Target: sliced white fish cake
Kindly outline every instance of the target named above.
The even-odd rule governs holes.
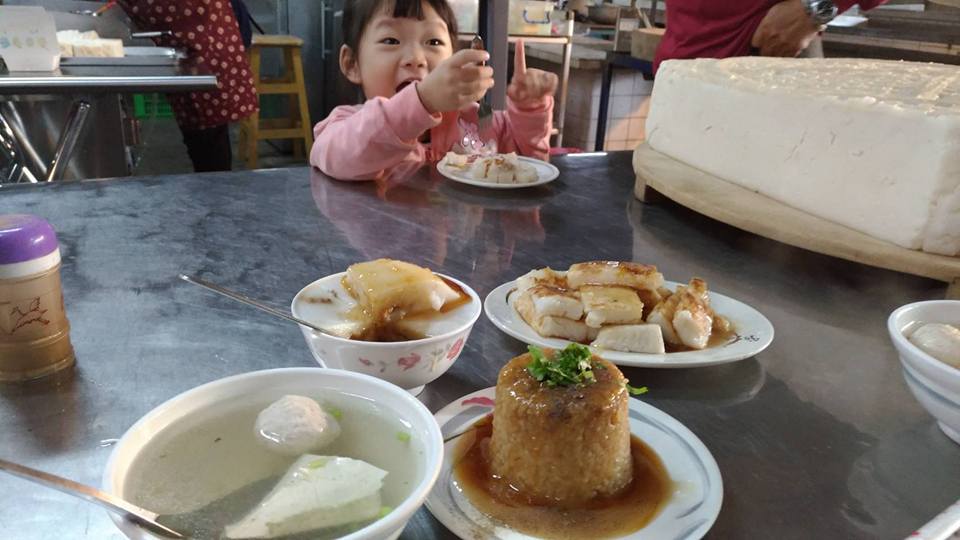
[[[237,523],[227,526],[225,532],[226,537],[234,539],[255,538],[271,538],[372,520],[378,516],[381,508],[380,490],[387,472],[363,461],[344,457],[312,455],[308,454],[299,458],[287,471],[277,484],[255,508]]]
[[[643,304],[635,290],[630,288],[610,286],[585,286],[580,289],[580,296],[584,312],[586,313],[585,322],[590,327],[599,328],[603,325],[610,324],[632,324],[642,322],[643,312]]]
[[[554,337],[582,343],[587,342],[591,337],[589,328],[580,320],[559,317],[538,315],[532,293],[536,289],[531,289],[519,296],[515,303],[515,308],[527,324],[543,337]]]
[[[541,317],[548,316],[565,318],[579,321],[583,315],[584,310],[579,293],[575,291],[568,291],[542,285],[537,285],[526,292],[531,298],[536,316]]]
[[[521,294],[527,290],[537,285],[543,285],[563,289],[567,288],[566,272],[560,271],[556,271],[548,267],[541,269],[533,270],[522,276],[516,279],[515,284],[516,284],[517,294]]]
[[[659,326],[662,333],[662,337],[666,343],[673,345],[679,345],[682,343],[674,330],[672,319],[667,317],[667,311],[658,307],[647,317],[647,322]]]
[[[947,324],[932,323],[921,326],[907,338],[915,345],[926,353],[947,364],[960,369],[960,328]]]
[[[665,354],[665,346],[660,325],[654,324],[633,324],[631,325],[614,325],[601,328],[592,346],[603,349],[626,352],[657,354]]]
[[[464,154],[458,154],[454,152],[447,152],[444,161],[448,166],[464,170],[468,169],[470,166],[469,156]]]
[[[712,331],[713,320],[705,310],[693,308],[694,309],[678,309],[675,313],[673,320],[673,327],[681,343],[693,349],[700,350],[705,348],[709,341]]]
[[[578,289],[586,285],[609,285],[627,287],[652,291],[657,291],[664,283],[663,277],[655,266],[629,262],[607,261],[592,261],[571,265],[567,273],[567,280],[571,288]]]

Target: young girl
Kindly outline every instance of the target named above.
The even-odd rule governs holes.
[[[445,0],[352,0],[346,3],[343,22],[345,43],[340,49],[340,67],[347,79],[361,87],[367,100],[362,106],[340,106],[314,128],[315,141],[310,158],[311,163],[329,176],[346,180],[373,179],[389,173],[392,168],[413,166],[442,158],[463,136],[458,120],[477,125],[477,103],[494,84],[492,68],[480,64],[490,58],[485,51],[467,49],[454,53],[457,36],[455,15]],[[549,135],[552,125],[553,94],[558,78],[552,73],[526,68],[522,43],[517,42],[515,55],[515,74],[507,90],[508,106],[506,111],[494,113],[491,128],[484,133],[484,138],[494,137],[499,152],[514,152],[545,160],[549,149]]]

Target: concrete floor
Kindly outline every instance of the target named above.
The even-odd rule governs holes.
[[[138,149],[140,158],[134,170],[135,176],[193,173],[192,165],[186,151],[179,128],[173,119],[150,118],[141,120],[141,136],[143,143]],[[298,159],[293,157],[289,150],[281,151],[277,146],[261,141],[258,151],[258,168],[280,168],[306,166],[306,159]],[[237,125],[231,128],[231,138],[233,142],[233,170],[246,170],[245,164],[237,158]],[[282,141],[277,141],[275,145],[281,145]]]

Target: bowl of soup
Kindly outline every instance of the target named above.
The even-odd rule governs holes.
[[[160,522],[196,540],[228,538],[329,539],[363,540],[396,538],[422,504],[437,479],[443,456],[442,436],[429,410],[409,393],[378,378],[342,370],[315,368],[286,368],[252,372],[221,379],[184,392],[150,411],[127,431],[114,448],[103,477],[103,490],[162,515]],[[156,537],[128,521],[112,516],[119,529],[130,539],[151,539]],[[326,436],[310,440],[310,429],[327,429]],[[303,414],[306,410],[326,419],[326,424]]]
[[[358,296],[350,285],[348,271],[320,278],[305,287],[292,299],[291,310],[294,316],[329,330],[329,333],[321,333],[302,325],[301,330],[315,360],[323,367],[341,369],[368,374],[388,381],[416,394],[428,383],[445,373],[460,355],[475,323],[480,315],[482,303],[476,292],[463,282],[448,276],[430,273],[457,297],[436,309],[405,318],[393,315],[399,310],[369,316],[369,311],[383,308],[365,308],[368,303],[390,306],[397,304],[409,305],[396,293],[387,301],[368,301]],[[384,288],[397,287],[407,284],[408,296],[419,299],[432,293],[420,284],[420,289],[409,285],[413,280],[405,277],[398,283],[387,284]],[[364,316],[379,322],[375,325],[356,322]],[[379,323],[391,317],[390,324]],[[377,288],[375,284],[366,287],[370,290]]]
[[[918,401],[937,421],[943,432],[960,445],[960,301],[952,300],[919,301],[900,307],[891,314],[888,320],[888,331],[901,360],[903,374],[907,385]]]

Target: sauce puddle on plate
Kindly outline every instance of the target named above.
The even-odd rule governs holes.
[[[477,422],[458,442],[455,452],[454,477],[468,499],[478,510],[518,531],[529,535],[558,540],[590,538],[607,538],[630,534],[644,527],[651,521],[670,498],[673,485],[661,460],[651,448],[635,436],[631,436],[631,450],[633,461],[633,478],[629,487],[617,496],[597,499],[577,508],[560,508],[539,505],[514,489],[504,480],[494,476],[490,471],[488,456],[489,441],[492,434],[492,415],[488,415]]]

